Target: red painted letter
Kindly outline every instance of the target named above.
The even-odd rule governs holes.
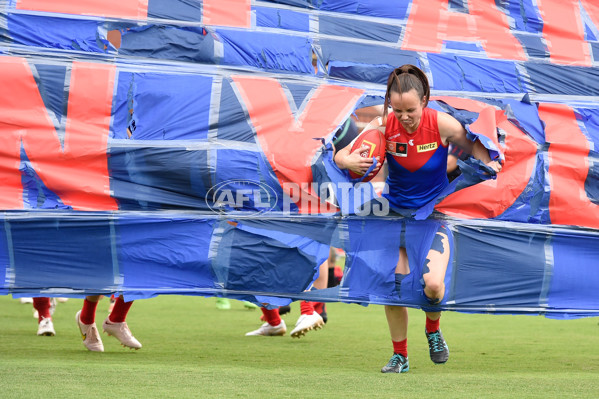
[[[323,144],[313,138],[326,137],[338,127],[351,111],[364,92],[360,89],[330,85],[323,85],[316,89],[300,116],[296,119],[289,106],[287,97],[279,82],[275,79],[235,76],[233,79],[240,92],[258,136],[259,142],[282,187],[286,183],[294,183],[301,187],[312,182],[311,162],[317,150]],[[298,205],[312,203],[304,198],[298,201]],[[302,209],[303,212],[315,211]]]
[[[581,0],[581,4],[583,5],[584,9],[587,13],[592,21],[594,23],[595,27],[599,27],[599,4],[594,0]]]
[[[17,0],[16,9],[79,15],[85,15],[146,20],[148,16],[148,0],[122,0],[118,1],[94,0],[79,0],[75,1],[61,0]],[[201,3],[203,16],[203,23],[207,25],[214,25],[247,28],[251,27],[251,0],[205,0]]]
[[[502,59],[525,60],[526,56],[522,47],[518,40],[511,34],[507,18],[495,5],[495,0],[469,0],[468,5],[470,10],[469,14],[448,11],[448,0],[414,0],[407,24],[405,37],[401,48],[407,50],[433,52],[440,53],[444,40],[469,41],[480,42],[489,57]]]
[[[0,85],[3,89],[0,95],[0,185],[4,188],[0,200],[0,209],[23,209],[23,194],[19,169],[21,143],[35,170],[46,186],[60,197],[65,204],[79,210],[110,210],[117,209],[116,203],[110,195],[106,153],[110,122],[115,70],[115,66],[77,62],[73,63],[63,150],[56,131],[50,119],[26,59],[0,56]]]
[[[590,147],[588,141],[578,126],[574,112],[570,107],[560,104],[548,104],[542,103],[539,107],[539,115],[545,123],[546,140],[550,143],[548,151],[549,159],[550,199],[548,207],[552,224],[563,224],[599,228],[599,207],[590,201],[585,191],[585,182],[587,178],[589,166],[588,157]]]
[[[479,128],[482,134],[486,129],[494,132],[497,126],[506,132],[505,147],[505,161],[503,169],[498,175],[496,180],[488,180],[464,189],[452,194],[437,205],[436,209],[451,216],[466,218],[492,218],[498,216],[511,206],[525,188],[534,170],[537,148],[536,143],[508,121],[504,114],[485,104],[473,100],[442,97],[440,99],[457,108],[464,109],[480,113],[479,119],[471,126],[474,130],[476,124],[485,124]]]
[[[550,54],[550,59],[553,63],[574,65],[591,66],[592,64],[589,45],[584,39],[584,30],[581,18],[581,11],[578,0],[536,0],[544,22],[543,29],[543,35],[546,41]]]
[[[251,0],[203,0],[203,23],[207,25],[215,25],[245,28],[251,28]]]
[[[141,20],[146,20],[148,12],[148,0],[121,0],[117,1],[95,0],[79,0],[75,1],[65,0],[17,0],[16,9],[57,13],[61,13],[79,15],[86,15],[121,18],[131,18]]]

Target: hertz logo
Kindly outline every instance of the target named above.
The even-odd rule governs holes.
[[[424,152],[431,151],[437,149],[438,146],[436,142],[432,143],[430,143],[418,145],[417,148],[417,152]]]

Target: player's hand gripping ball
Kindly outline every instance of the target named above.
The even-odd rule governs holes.
[[[364,150],[360,152],[360,155],[365,158],[371,158],[378,157],[381,165],[384,163],[386,153],[385,138],[384,134],[379,129],[371,129],[361,133],[357,138],[353,144],[350,152],[354,152],[357,148],[364,147]],[[362,181],[366,182],[371,180],[381,169],[379,166],[375,174],[366,176]],[[352,179],[358,179],[362,177],[362,174],[358,174],[352,171],[348,171]]]

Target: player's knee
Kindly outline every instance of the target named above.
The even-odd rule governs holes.
[[[436,281],[426,282],[426,279],[425,282],[425,287],[424,289],[426,296],[432,299],[440,299],[444,296],[445,286],[443,281]]]

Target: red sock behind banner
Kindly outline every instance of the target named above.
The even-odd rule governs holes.
[[[95,322],[95,315],[98,302],[94,302],[84,299],[83,306],[80,315],[80,319],[81,323],[86,324],[91,324]]]
[[[267,323],[271,325],[272,326],[276,326],[280,324],[281,323],[281,319],[279,313],[278,308],[269,310],[263,307],[261,309],[265,319]]]
[[[109,316],[109,321],[113,323],[120,323],[125,321],[128,312],[132,305],[134,301],[125,302],[120,295],[116,300],[112,311]]]
[[[40,323],[43,318],[51,318],[50,309],[51,305],[50,298],[46,297],[40,297],[36,298],[33,298],[33,306],[38,312],[38,323],[39,321]]]
[[[314,305],[317,303],[315,302],[302,301],[300,305],[300,311],[302,315],[307,314],[305,315],[310,315],[314,313],[315,309]]]

